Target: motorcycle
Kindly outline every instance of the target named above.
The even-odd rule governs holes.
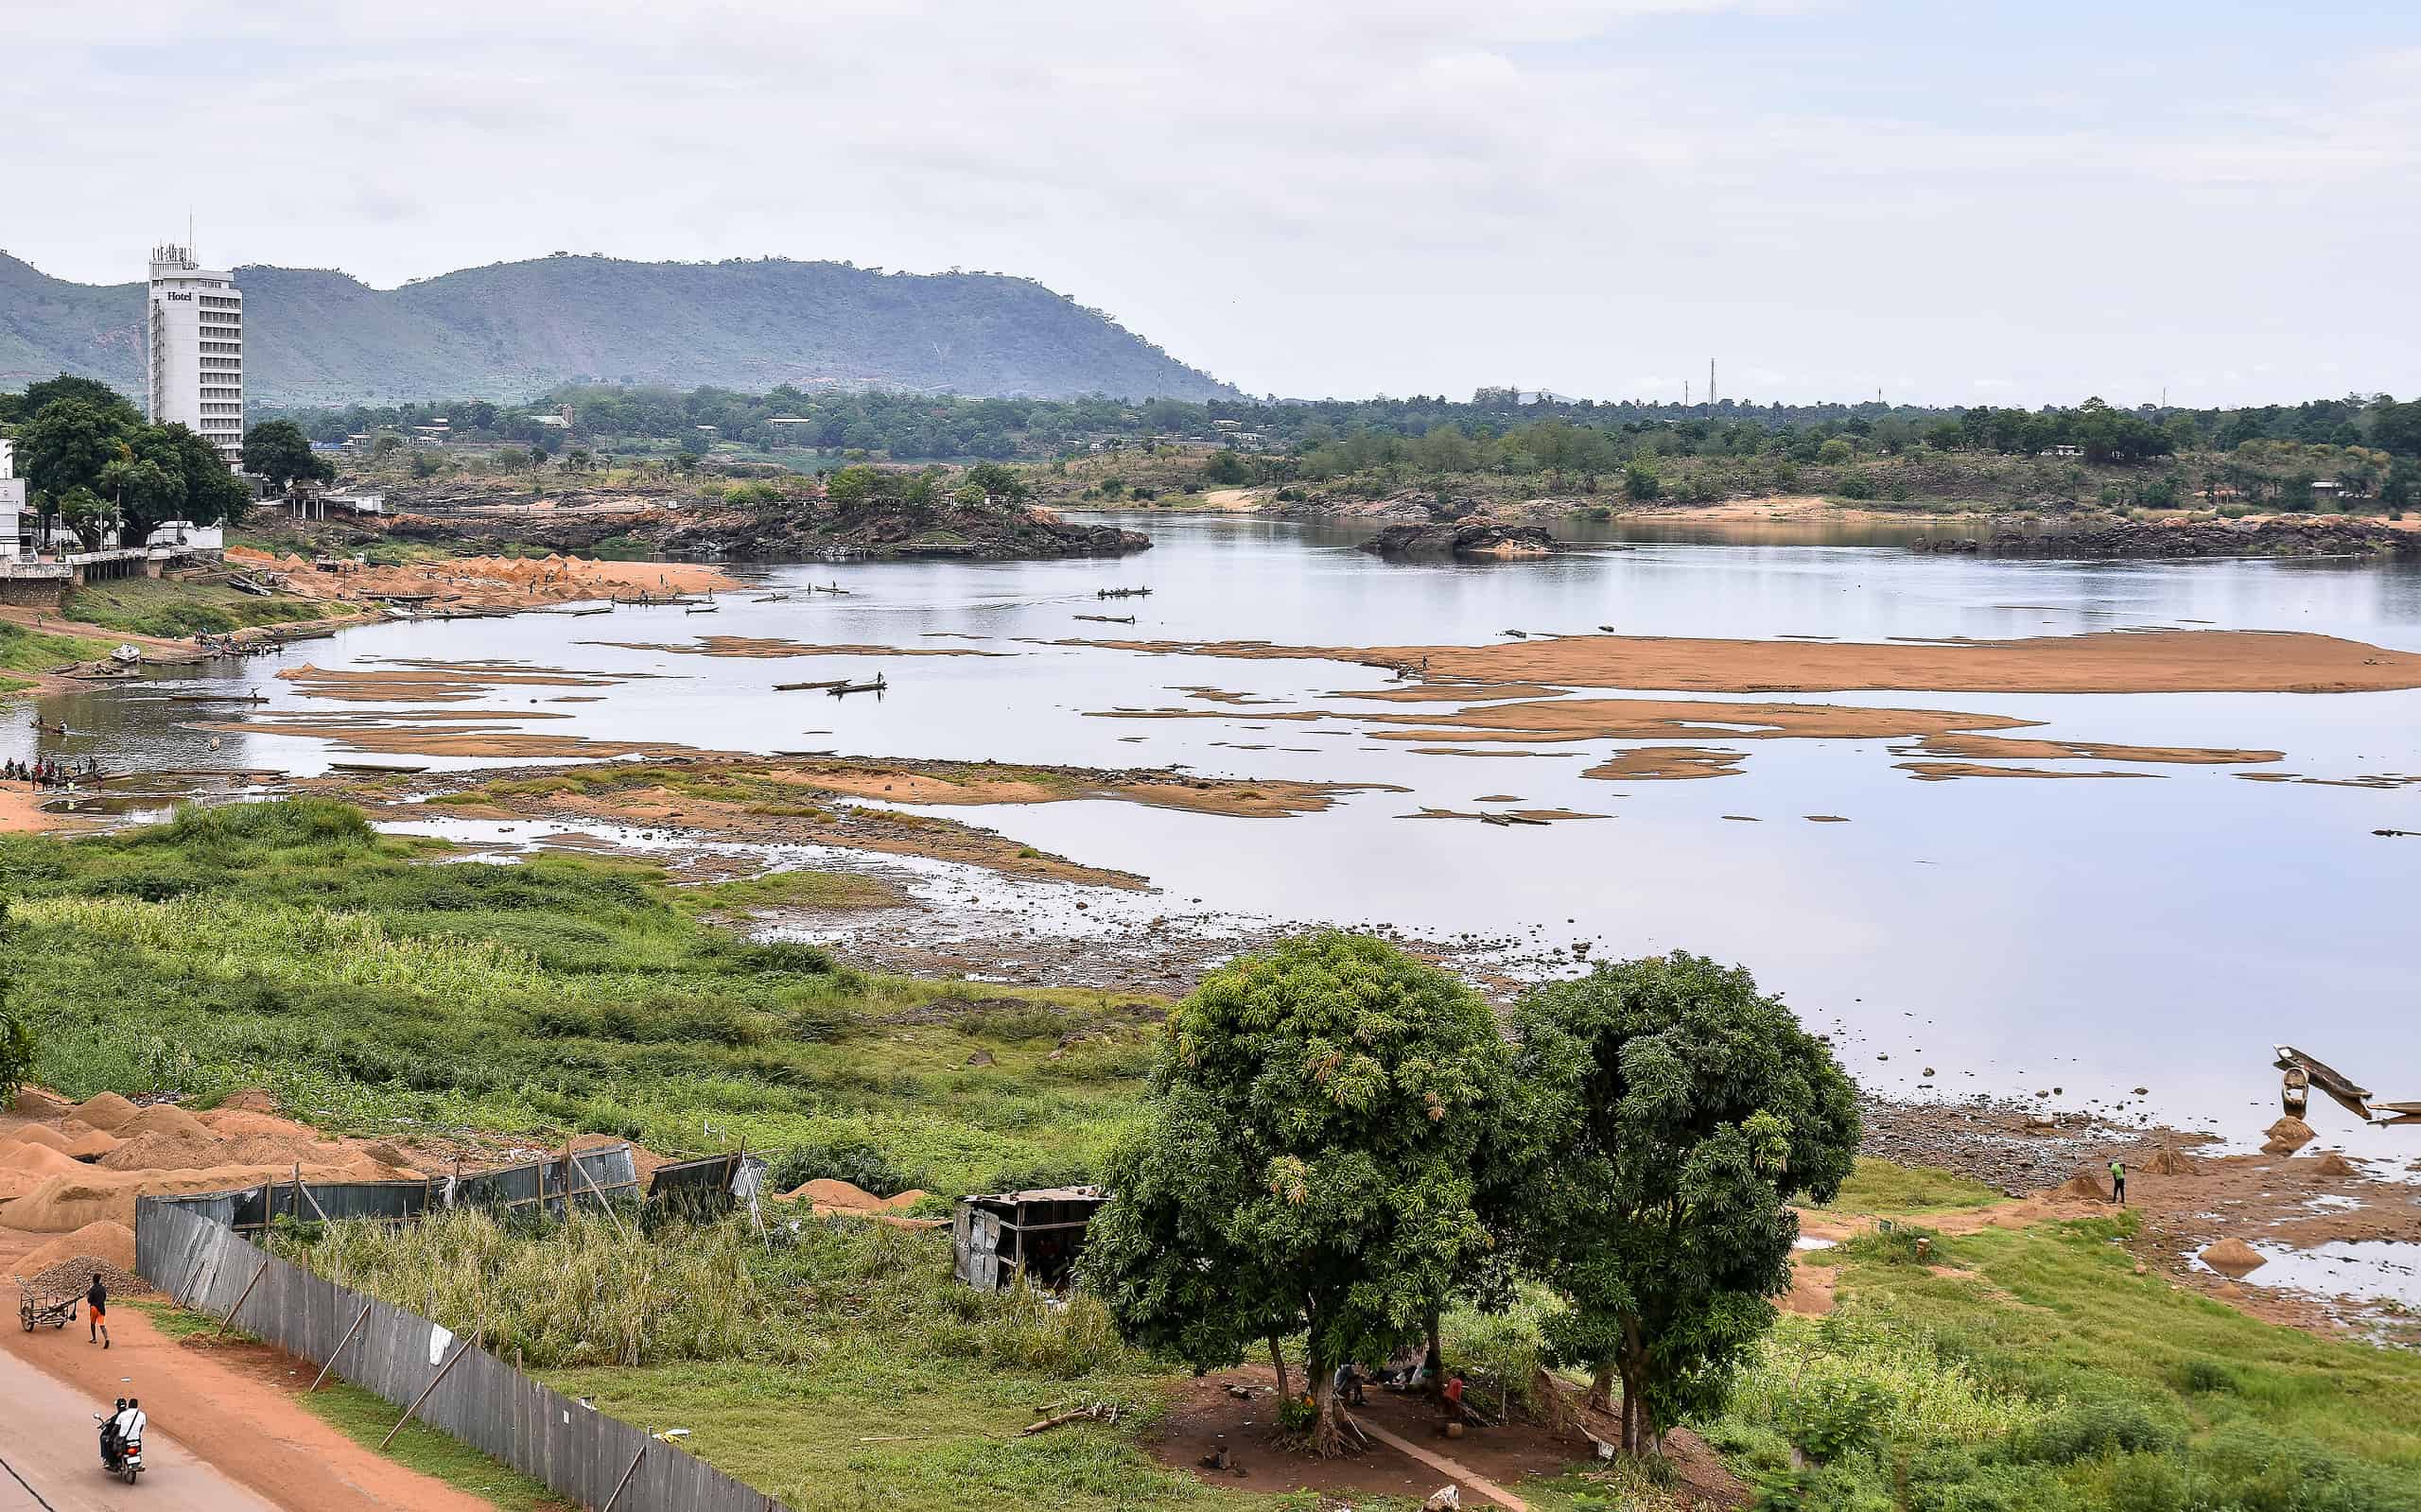
[[[130,1486],[135,1485],[144,1468],[142,1454],[142,1441],[138,1438],[120,1443],[114,1440],[110,1431],[110,1425],[114,1419],[107,1415],[94,1414],[95,1420],[101,1424],[101,1461],[105,1472],[121,1479]]]

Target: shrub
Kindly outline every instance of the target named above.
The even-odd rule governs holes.
[[[2175,1436],[2140,1403],[2115,1399],[2076,1401],[2042,1422],[2012,1435],[2009,1446],[2011,1457],[2020,1461],[2062,1466],[2112,1453],[2157,1452],[2170,1448]]]

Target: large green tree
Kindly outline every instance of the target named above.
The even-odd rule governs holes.
[[[1421,1337],[1427,1321],[1480,1261],[1490,1244],[1477,1167],[1506,1089],[1507,1050],[1487,1006],[1454,979],[1368,937],[1319,931],[1211,972],[1174,1014],[1148,1095],[1145,1123],[1110,1163],[1115,1196],[1088,1234],[1087,1273],[1128,1337],[1208,1369],[1237,1363],[1250,1340],[1302,1333],[1316,1414],[1313,1443],[1324,1454],[1339,1448],[1332,1374],[1342,1361],[1386,1354]]]
[[[127,443],[142,426],[140,419],[124,402],[99,403],[87,396],[74,395],[47,402],[22,426],[18,438],[17,465],[34,494],[53,502],[78,487],[96,489],[103,468],[125,454]]]
[[[281,492],[289,489],[295,482],[324,482],[334,479],[337,471],[331,462],[312,450],[310,441],[300,426],[289,421],[272,420],[254,426],[246,433],[241,452],[244,470],[265,478]]]
[[[1653,1453],[1675,1420],[1720,1407],[1738,1362],[1774,1322],[1774,1297],[1786,1291],[1797,1224],[1792,1199],[1827,1200],[1850,1172],[1860,1133],[1855,1090],[1826,1048],[1745,970],[1679,952],[1669,956],[1598,966],[1582,979],[1541,985],[1524,994],[1513,1012],[1514,1070],[1543,1148],[1524,1205],[1521,1246],[1525,1262],[1569,1304],[1547,1323],[1548,1345],[1559,1363],[1593,1371],[1592,1403],[1606,1408],[1612,1378],[1622,1380],[1621,1448]]]

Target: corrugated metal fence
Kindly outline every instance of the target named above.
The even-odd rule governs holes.
[[[241,1302],[233,1324],[318,1365],[334,1362],[332,1374],[371,1391],[403,1411],[426,1394],[417,1417],[523,1472],[580,1507],[618,1512],[776,1512],[782,1504],[640,1430],[562,1396],[416,1313],[368,1298],[266,1253],[226,1225],[235,1204],[221,1198],[143,1198],[137,1203],[136,1269],[152,1285],[184,1306],[223,1318]]]

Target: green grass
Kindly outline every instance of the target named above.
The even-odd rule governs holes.
[[[312,600],[289,596],[260,597],[223,584],[136,578],[107,581],[73,590],[61,614],[68,619],[110,630],[169,638],[225,633],[246,627],[316,620],[323,617],[322,607]]]
[[[702,909],[736,911],[787,907],[842,908],[878,908],[903,902],[903,895],[886,881],[858,874],[800,869],[682,888],[677,898],[683,905]]]
[[[1913,1263],[1907,1246],[1863,1243],[1839,1249],[1839,1309],[1825,1320],[1785,1319],[1709,1436],[1747,1473],[1784,1478],[1790,1444],[1808,1442],[1814,1425],[1859,1424],[1856,1445],[1800,1486],[1804,1506],[1950,1508],[2055,1506],[2119,1511],[2383,1512],[2421,1507],[2421,1355],[2271,1327],[2169,1281],[2156,1270],[2136,1276],[2132,1218],[2111,1218],[1937,1239],[1931,1261],[1961,1275]]]
[[[1935,1167],[1905,1165],[1862,1156],[1832,1203],[1815,1210],[1839,1214],[1908,1216],[1971,1209],[2003,1200],[2003,1193],[1978,1181]]]
[[[65,666],[104,657],[115,647],[112,641],[29,628],[11,620],[0,620],[0,668],[12,671],[49,672]],[[19,686],[31,686],[21,680]]]
[[[11,895],[10,930],[0,949],[12,1006],[30,1015],[40,1044],[35,1077],[67,1093],[174,1088],[204,1100],[255,1085],[328,1127],[383,1135],[414,1128],[469,1128],[555,1135],[573,1128],[642,1138],[662,1151],[864,1142],[930,1189],[949,1193],[1083,1179],[1130,1120],[1155,1030],[1109,1021],[1054,1062],[1050,1038],[997,1046],[995,1067],[969,1068],[967,1038],[949,1026],[893,1023],[899,1011],[957,992],[1098,1014],[1111,1003],[1099,992],[975,989],[855,973],[810,946],[752,943],[696,915],[712,908],[819,888],[857,894],[846,878],[678,890],[652,868],[548,855],[515,865],[439,861],[444,846],[375,837],[354,810],[322,799],[185,811],[171,825],[78,842],[29,836],[0,837],[0,890]]]

